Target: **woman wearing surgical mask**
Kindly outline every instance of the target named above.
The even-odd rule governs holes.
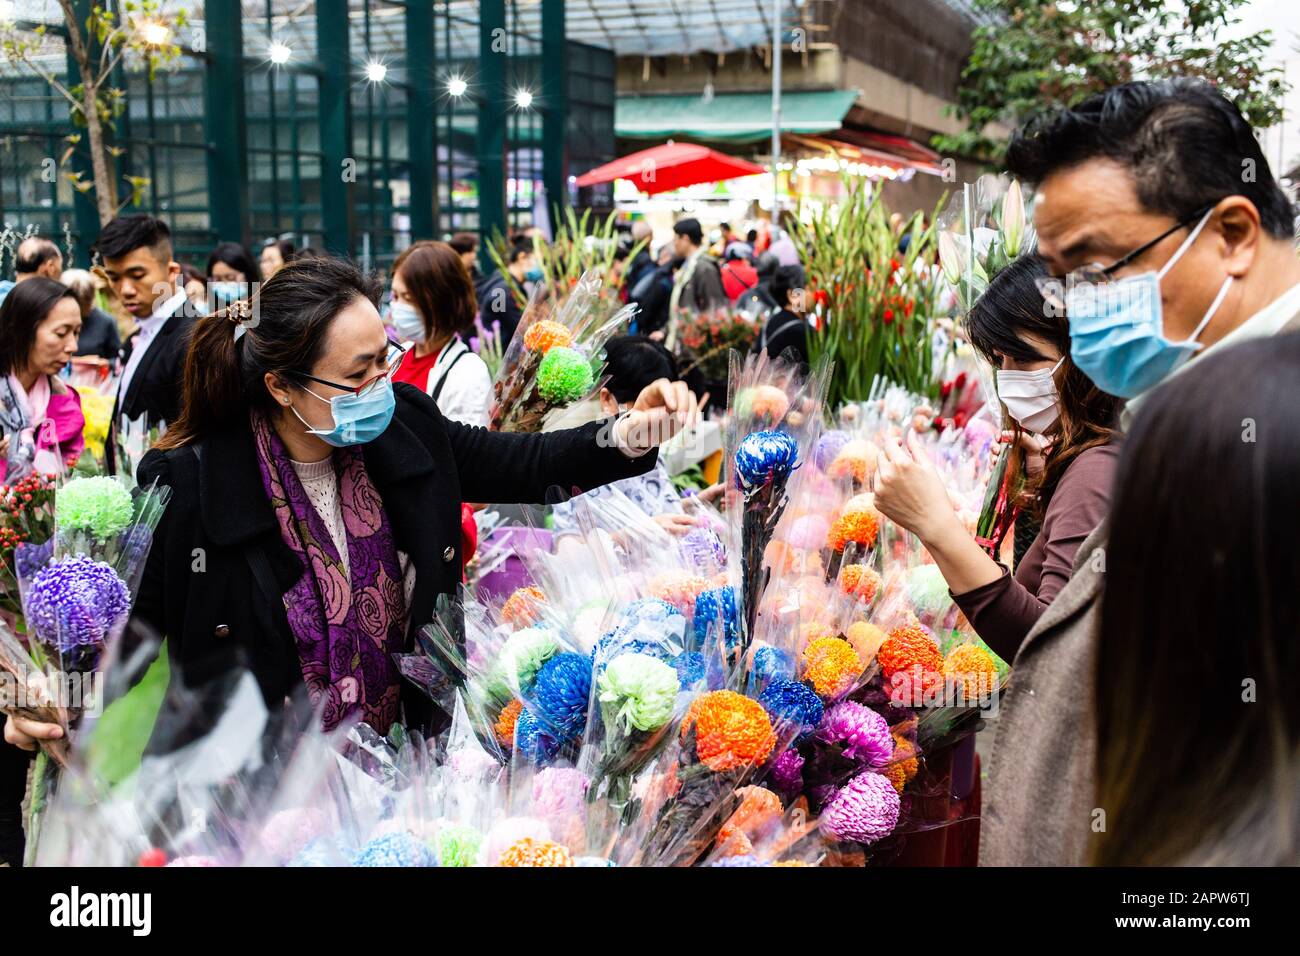
[[[406,350],[392,381],[410,383],[430,395],[446,418],[472,425],[487,425],[492,381],[485,363],[461,340],[460,335],[473,325],[477,305],[472,281],[461,257],[445,242],[421,241],[402,252],[393,266],[390,323]]]
[[[242,245],[232,242],[223,242],[216,247],[209,257],[207,265],[208,289],[208,306],[212,310],[223,308],[237,301],[249,299],[261,277],[257,263],[249,252]]]
[[[1106,514],[1118,448],[1116,421],[1121,401],[1101,391],[1071,362],[1068,320],[1056,310],[1046,309],[1037,282],[1048,274],[1042,258],[1026,254],[997,274],[970,312],[964,325],[970,342],[995,367],[998,393],[1008,418],[1009,438],[1020,448],[1013,464],[1027,479],[1022,502],[1042,527],[1013,573],[991,558],[976,542],[959,519],[929,458],[914,442],[906,450],[892,443],[882,453],[876,477],[875,504],[880,512],[919,536],[945,577],[955,600],[980,636],[1003,658],[1012,660],[1025,636],[1070,578],[1078,548]]]
[[[192,686],[247,667],[256,679],[269,706],[278,707],[304,685],[328,730],[356,717],[383,734],[397,720],[428,733],[447,719],[401,681],[392,655],[412,647],[419,629],[433,620],[439,597],[454,595],[461,581],[461,501],[541,503],[551,488],[588,488],[650,471],[658,458],[651,444],[696,421],[698,407],[683,383],[660,380],[643,390],[627,413],[574,429],[535,435],[492,432],[446,419],[424,391],[390,380],[402,351],[389,340],[375,304],[379,289],[352,264],[329,257],[292,262],[264,284],[247,306],[210,315],[196,322],[185,371],[182,413],[138,467],[138,481],[171,486],[171,500],[154,537],[132,621],[165,638],[173,671]],[[10,720],[5,739],[23,746],[60,735],[57,726]],[[230,332],[235,320],[246,330],[237,340]]]

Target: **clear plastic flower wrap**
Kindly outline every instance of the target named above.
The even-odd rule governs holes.
[[[636,310],[635,304],[619,308],[600,296],[603,279],[595,269],[584,274],[563,301],[557,303],[535,295],[525,311],[496,371],[493,387],[493,399],[489,409],[489,427],[493,430],[517,432],[541,432],[550,413],[591,395],[600,383],[604,343],[626,325]]]

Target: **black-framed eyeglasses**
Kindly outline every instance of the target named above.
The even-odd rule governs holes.
[[[389,351],[386,361],[386,370],[378,375],[372,377],[358,386],[341,385],[303,372],[297,372],[291,373],[296,377],[308,380],[337,389],[344,392],[349,392],[360,397],[393,375],[399,366],[407,349],[399,344],[388,339]]]
[[[1108,279],[1117,270],[1129,264],[1172,234],[1197,222],[1216,205],[1212,203],[1201,208],[1187,218],[1177,223],[1158,236],[1127,254],[1109,266],[1100,269],[1101,274]]]

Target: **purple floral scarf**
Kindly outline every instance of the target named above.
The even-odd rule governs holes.
[[[399,713],[399,676],[392,656],[403,649],[406,613],[402,574],[392,531],[381,500],[366,472],[360,451],[350,448],[337,449],[333,456],[346,532],[351,581],[325,523],[309,499],[281,441],[262,416],[252,416],[261,477],[277,518],[283,540],[303,560],[304,574],[284,597],[287,617],[297,645],[303,676],[314,705],[324,698],[323,725],[327,731],[355,713],[381,734],[387,732]]]

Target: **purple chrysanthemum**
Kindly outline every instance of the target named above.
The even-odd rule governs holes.
[[[818,470],[825,472],[838,454],[850,440],[850,435],[846,432],[838,430],[832,430],[825,433],[819,438],[815,446],[814,455],[814,461]]]
[[[783,795],[792,795],[802,790],[804,783],[802,772],[805,760],[796,749],[789,749],[780,754],[773,763],[770,772],[770,783]]]
[[[835,839],[871,843],[889,835],[897,824],[900,811],[900,798],[892,783],[881,774],[866,772],[851,779],[823,809],[820,819],[822,831]]]
[[[39,571],[32,580],[26,603],[27,619],[38,640],[64,654],[104,643],[113,629],[123,621],[130,608],[129,590],[110,566],[81,554],[60,561]]]
[[[690,531],[681,539],[680,547],[684,555],[694,568],[705,574],[715,574],[725,565],[726,550],[719,536],[712,529],[699,527]]]
[[[887,721],[872,709],[854,701],[843,701],[828,710],[816,736],[823,742],[842,745],[843,756],[874,767],[884,766],[893,754],[894,744]]]

